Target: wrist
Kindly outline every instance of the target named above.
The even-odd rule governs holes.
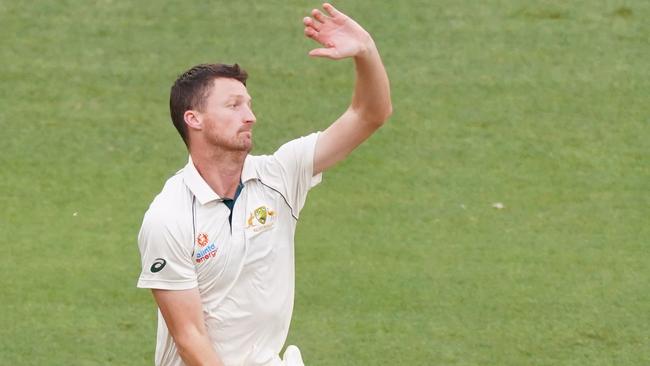
[[[368,37],[367,41],[362,43],[359,49],[359,50],[354,57],[359,59],[363,59],[369,57],[370,57],[378,52],[377,48],[374,42],[374,41],[368,33]]]

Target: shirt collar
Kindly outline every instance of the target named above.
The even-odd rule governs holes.
[[[246,183],[248,181],[252,179],[258,179],[257,170],[256,172],[255,165],[255,157],[250,155],[247,155],[246,159],[245,159],[241,177],[242,183]]]
[[[200,203],[202,205],[215,200],[224,200],[219,195],[215,193],[209,185],[205,181],[196,168],[191,157],[189,155],[187,164],[183,170],[183,179],[186,185],[196,197]],[[244,183],[252,179],[256,179],[257,177],[256,171],[252,159],[252,155],[247,155],[242,170],[241,180]]]

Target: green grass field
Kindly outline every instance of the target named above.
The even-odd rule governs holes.
[[[344,1],[334,3],[373,33],[391,78],[395,113],[387,125],[343,163],[328,172],[303,211],[296,240],[297,260],[296,304],[288,344],[299,344],[307,365],[650,365],[650,22],[650,4],[647,0],[537,1],[527,0],[443,1]],[[249,86],[258,119],[255,153],[269,153],[287,140],[328,126],[348,105],[353,79],[352,62],[311,59],[305,55],[313,46],[302,34],[301,18],[318,3],[304,1],[240,2],[14,1],[0,1],[0,127],[3,135],[0,159],[0,365],[152,365],[155,342],[155,306],[149,291],[134,288],[140,269],[136,238],[144,211],[167,177],[185,164],[187,154],[168,117],[168,90],[177,75],[198,62],[238,62],[250,72]]]

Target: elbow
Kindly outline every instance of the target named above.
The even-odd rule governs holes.
[[[375,120],[377,125],[380,127],[383,126],[392,115],[393,114],[393,110],[392,103],[389,101],[385,107],[385,108],[378,112]]]
[[[392,116],[393,112],[393,107],[391,102],[389,101],[388,105],[387,106],[384,118],[384,122],[386,121]]]
[[[366,123],[366,124],[374,126],[376,128],[383,126],[393,113],[392,105],[389,100],[389,102],[382,106],[378,108],[378,107],[363,109],[355,109],[353,106],[350,111],[355,114],[358,119]]]

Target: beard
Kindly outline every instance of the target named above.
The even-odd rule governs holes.
[[[221,131],[208,131],[208,139],[211,145],[220,149],[227,151],[249,153],[253,147],[252,130],[239,130],[235,135],[229,136],[219,133]]]

